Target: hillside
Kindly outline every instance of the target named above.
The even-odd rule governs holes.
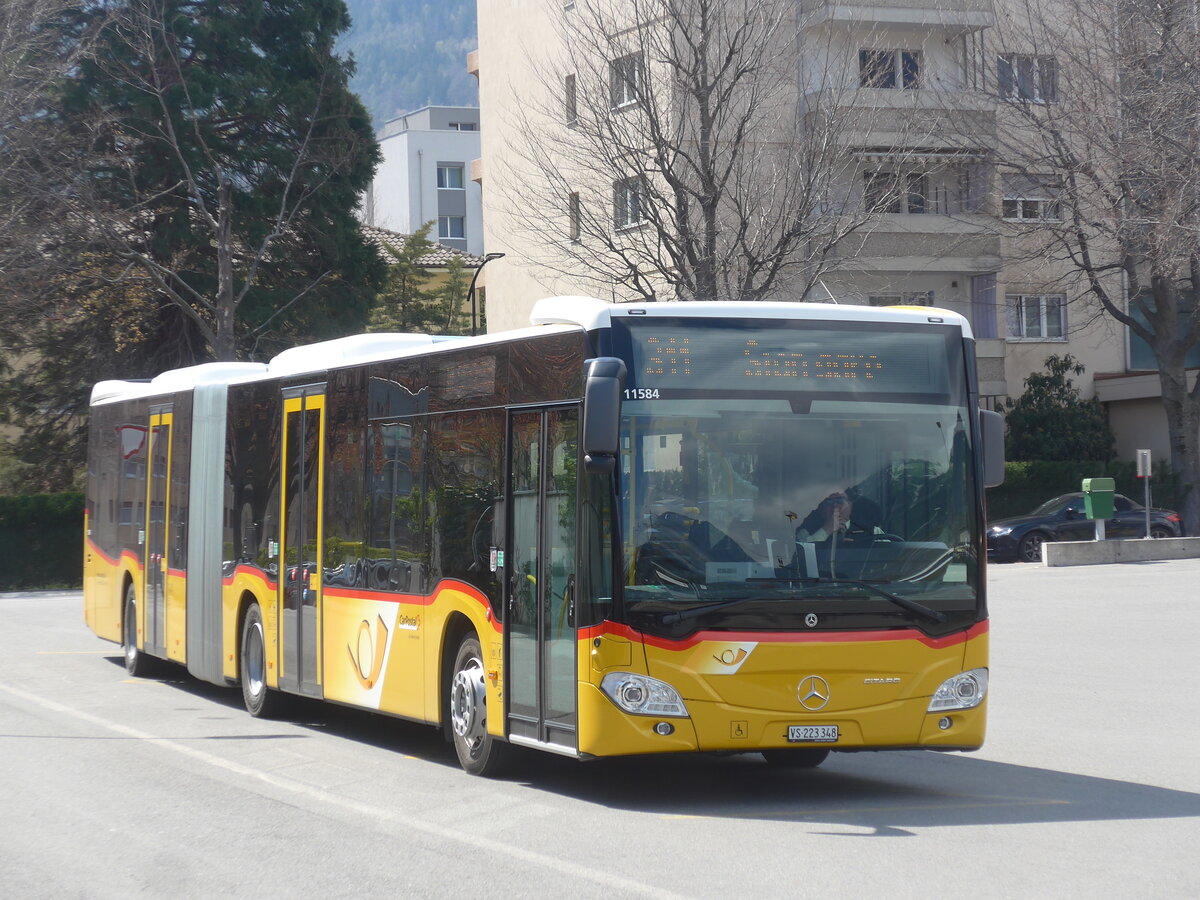
[[[350,87],[362,98],[377,126],[403,112],[429,105],[474,105],[478,103],[476,81],[466,71],[466,54],[477,46],[475,0],[444,0],[434,3],[423,0],[345,0],[354,24],[342,41],[343,49],[353,54],[358,69]]]

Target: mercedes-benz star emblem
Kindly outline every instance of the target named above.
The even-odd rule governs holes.
[[[802,679],[798,685],[797,694],[801,706],[810,711],[819,711],[827,705],[830,695],[828,683],[821,676],[811,675]]]
[[[818,622],[817,614],[809,612],[805,617],[804,621],[806,626],[812,628],[816,626]]]

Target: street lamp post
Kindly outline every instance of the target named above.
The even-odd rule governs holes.
[[[476,336],[477,332],[477,322],[475,292],[476,288],[476,281],[480,273],[485,265],[492,260],[504,257],[504,253],[497,252],[486,254],[482,262],[476,269],[469,286],[469,295],[471,311],[471,336]]]

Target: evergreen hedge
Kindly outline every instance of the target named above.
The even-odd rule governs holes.
[[[84,494],[78,492],[16,496],[0,496],[0,591],[80,587],[82,582]]]
[[[987,491],[988,518],[992,520],[1028,513],[1043,502],[1061,494],[1080,491],[1082,479],[1092,477],[1112,477],[1115,481],[1116,491],[1141,504],[1144,499],[1144,482],[1136,477],[1136,463],[1132,461],[1029,461],[1006,463],[1005,484]],[[1181,478],[1164,461],[1154,465],[1151,487],[1151,506],[1178,510],[1182,492]]]

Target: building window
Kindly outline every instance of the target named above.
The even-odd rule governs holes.
[[[644,74],[642,54],[636,53],[616,59],[610,63],[610,82],[611,104],[614,109],[636,104],[641,97],[644,83]]]
[[[633,177],[615,182],[613,186],[614,220],[615,227],[619,229],[633,227],[645,220],[645,194],[644,185],[640,177]]]
[[[580,200],[578,192],[573,192],[568,195],[568,234],[571,242],[580,242]]]
[[[1009,339],[1022,340],[1065,340],[1065,299],[1064,295],[1046,294],[1011,294],[1006,297],[1008,333]]]
[[[912,50],[872,49],[863,49],[859,51],[860,73],[860,86],[866,88],[897,88],[914,89],[920,87],[920,52]]]
[[[462,131],[478,131],[479,127],[478,123],[472,122],[450,122],[448,126],[449,130]]]
[[[901,175],[889,172],[872,171],[864,173],[864,206],[868,212],[895,214],[925,214],[929,209],[928,198],[928,179],[924,173],[912,173]]]
[[[462,165],[439,165],[437,168],[437,187],[440,189],[463,189],[464,185]]]
[[[464,216],[439,216],[438,221],[438,233],[439,239],[461,239],[465,238]]]
[[[578,122],[577,105],[576,76],[573,73],[565,76],[564,85],[564,94],[565,120],[568,125],[574,125]]]
[[[1002,180],[1004,195],[1002,206],[1003,218],[1010,220],[1055,222],[1061,220],[1060,204],[1061,182],[1052,178],[1038,179],[1022,175],[1003,175]]]
[[[1038,103],[1053,102],[1057,100],[1058,67],[1055,57],[1017,54],[1001,54],[998,59],[998,87],[1001,98]]]

